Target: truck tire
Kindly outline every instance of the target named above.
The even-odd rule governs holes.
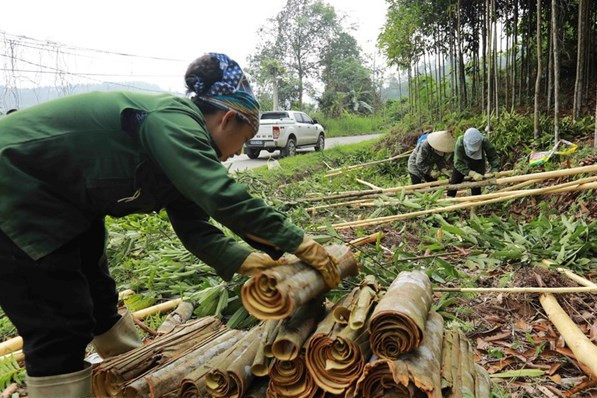
[[[318,138],[317,142],[314,148],[315,148],[315,151],[320,151],[324,150],[325,146],[325,138],[323,133],[321,133]]]
[[[288,157],[295,156],[296,154],[296,143],[295,138],[291,137],[289,137],[287,143],[287,145],[283,148],[280,150],[281,157]]]
[[[260,149],[252,148],[247,148],[246,151],[247,156],[251,159],[257,159],[259,156],[261,150]]]

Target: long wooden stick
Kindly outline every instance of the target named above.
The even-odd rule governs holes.
[[[436,292],[449,292],[472,293],[553,293],[557,294],[576,293],[597,293],[597,286],[595,287],[560,287],[556,288],[538,287],[524,287],[502,288],[445,288],[437,287],[432,289]]]
[[[412,150],[406,152],[386,159],[368,162],[339,168],[329,170],[326,174],[326,177],[329,177],[341,174],[344,172],[366,167],[372,165],[388,162],[398,159],[403,158],[409,157]]]
[[[466,209],[494,203],[502,202],[526,196],[537,195],[561,188],[577,185],[586,189],[594,188],[592,184],[586,184],[586,182],[591,182],[596,177],[590,177],[559,185],[546,187],[534,190],[531,190],[478,202],[470,202],[443,207],[430,209],[390,216],[381,217],[367,220],[363,220],[348,222],[333,224],[334,229],[345,229],[355,227],[359,227],[383,224],[395,221],[417,217],[423,215]],[[320,227],[319,230],[325,229],[325,227]]]
[[[374,189],[381,190],[382,188],[368,182],[364,180],[357,178],[355,180],[360,183],[367,186],[368,187],[372,189]]]
[[[540,296],[540,301],[550,320],[556,327],[575,356],[578,361],[584,365],[592,373],[591,377],[597,377],[597,346],[594,345],[562,309],[557,300],[552,294],[544,294]]]
[[[536,183],[538,181],[532,180],[527,180],[529,181],[524,181],[520,183],[516,184],[512,186],[503,188],[497,191],[498,192],[502,192],[515,191],[528,186]]]
[[[596,284],[589,280],[583,277],[578,275],[567,269],[561,268],[557,268],[557,271],[561,273],[570,279],[578,283],[583,286],[588,287],[592,287],[597,288],[597,284]]]

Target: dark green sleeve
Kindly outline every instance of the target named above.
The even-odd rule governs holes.
[[[209,223],[207,214],[194,203],[182,197],[166,207],[169,218],[176,233],[185,247],[192,253],[204,262],[214,268],[217,274],[225,280],[230,280],[242,263],[251,252],[251,250],[239,244],[233,239],[224,235],[222,231]]]
[[[459,137],[455,145],[454,159],[453,161],[455,169],[465,176],[467,176],[470,171],[467,160],[462,137]]]
[[[495,172],[499,171],[499,158],[496,151],[494,146],[491,143],[488,138],[483,138],[483,150],[486,154],[488,163],[490,164],[491,172]]]
[[[288,221],[286,217],[266,204],[263,200],[251,196],[244,185],[238,183],[229,176],[226,168],[221,164],[213,147],[208,133],[203,126],[186,114],[170,112],[156,112],[148,115],[142,124],[139,133],[141,144],[153,160],[164,172],[181,194],[201,208],[206,214],[232,230],[242,238],[252,235],[270,242],[283,251],[294,252],[303,239],[303,231]]]

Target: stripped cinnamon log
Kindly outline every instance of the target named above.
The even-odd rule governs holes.
[[[123,395],[127,398],[144,398],[151,397],[153,398],[167,396],[177,393],[180,384],[184,377],[193,370],[199,367],[218,355],[224,352],[238,342],[242,337],[246,335],[246,332],[237,330],[226,330],[221,334],[202,345],[193,347],[179,357],[168,362],[153,371],[146,373],[127,383],[124,387]]]
[[[221,396],[229,393],[231,397],[242,397],[253,377],[250,371],[245,370],[250,368],[257,350],[258,343],[263,331],[263,325],[258,325],[234,345],[227,350],[191,372],[182,380],[179,392],[179,398],[193,398],[211,396],[215,393]]]
[[[272,353],[275,358],[279,360],[292,360],[297,358],[303,345],[325,314],[325,309],[322,298],[316,298],[302,306],[289,318],[283,321],[279,332],[272,346]]]
[[[292,264],[280,266],[265,270],[255,275],[246,282],[242,288],[241,295],[243,305],[252,315],[261,320],[278,319],[286,318],[302,305],[329,290],[320,273],[305,263],[298,261]],[[342,277],[358,275],[358,269],[356,261],[351,251],[343,246],[333,245],[325,249],[338,260],[339,271]]]
[[[442,347],[443,319],[438,313],[430,312],[426,324],[426,332],[425,337],[421,345],[413,351],[403,355],[398,360],[381,359],[368,363],[365,367],[363,374],[357,383],[355,396],[366,398],[388,397],[399,398],[417,398],[421,397],[434,398],[442,398],[440,370],[440,366]]]
[[[194,307],[192,303],[187,302],[183,302],[179,303],[177,308],[173,312],[169,313],[164,321],[157,330],[157,334],[165,334],[171,332],[176,326],[181,324],[189,320],[192,316]]]
[[[374,354],[381,358],[390,359],[395,359],[401,354],[411,351],[419,346],[423,340],[425,331],[425,323],[431,306],[432,298],[431,284],[427,275],[419,271],[401,272],[392,283],[372,314],[369,327],[371,348]]]
[[[371,355],[369,344],[369,334],[366,322],[360,329],[354,329],[345,323],[336,322],[335,311],[331,311],[321,323],[307,344],[305,357],[308,370],[317,385],[325,391],[331,394],[338,395],[344,394],[356,381],[361,374],[367,361]],[[337,304],[338,308],[354,309],[360,295],[358,291],[347,296]]]
[[[178,356],[191,347],[210,341],[216,336],[222,333],[225,329],[220,320],[214,317],[205,317],[194,322],[178,326],[173,332],[156,339],[148,344],[114,357],[108,358],[95,368],[92,377],[94,394],[103,397],[120,395],[125,383],[150,370]]]

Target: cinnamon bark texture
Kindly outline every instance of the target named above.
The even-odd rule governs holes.
[[[381,358],[388,359],[396,359],[400,354],[409,352],[420,346],[424,338],[427,316],[431,307],[432,297],[432,290],[430,281],[426,274],[419,271],[401,272],[393,282],[373,312],[369,327],[371,348],[374,354]]]
[[[170,333],[176,326],[184,323],[190,319],[193,313],[194,308],[192,303],[186,302],[181,302],[175,310],[169,314],[164,321],[157,330],[158,334],[163,334]]]
[[[336,395],[343,395],[355,384],[371,354],[369,343],[369,334],[366,321],[381,290],[373,278],[366,278],[360,287],[355,289],[335,306],[325,319],[320,324],[306,346],[306,361],[309,372],[318,386],[328,393]],[[338,318],[352,320],[356,312],[358,316],[356,323],[338,322]],[[354,324],[361,322],[361,313],[364,317],[360,328],[353,328]],[[337,314],[345,312],[344,316],[340,317]]]
[[[442,349],[443,319],[438,313],[430,312],[425,327],[426,333],[421,345],[413,351],[403,355],[397,360],[379,359],[367,364],[362,375],[357,383],[355,396],[367,398],[374,398],[387,396],[397,398],[442,398],[440,370]]]
[[[125,353],[108,359],[102,362],[93,372],[93,389],[96,396],[119,396],[125,383],[146,372],[180,355],[191,347],[207,343],[226,329],[216,317],[206,317],[191,323],[180,325],[171,333],[155,340],[146,345]]]
[[[241,291],[242,304],[252,315],[261,320],[284,319],[291,315],[296,309],[310,300],[330,290],[326,285],[320,273],[306,264],[298,261],[290,265],[285,265],[265,270],[257,274],[246,282]],[[356,261],[351,251],[345,246],[334,245],[326,248],[329,254],[337,258],[339,262],[338,266],[342,277],[358,275],[358,269]]]
[[[184,398],[207,397],[205,396],[221,397],[225,396],[234,398],[242,397],[253,379],[253,376],[250,369],[256,355],[259,341],[262,337],[264,325],[262,324],[253,329],[234,345],[227,350],[191,372],[182,380],[179,392],[179,397]]]
[[[270,380],[266,394],[267,398],[316,398],[323,397],[324,391],[319,388],[307,370],[305,362],[304,353],[301,353],[298,357],[290,361],[285,361],[275,360],[269,374]]]

